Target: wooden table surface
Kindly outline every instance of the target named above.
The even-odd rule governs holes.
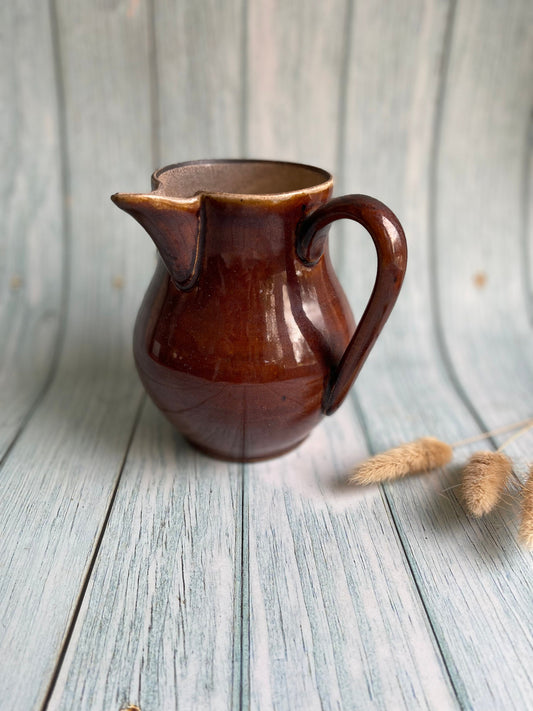
[[[120,0],[95,2],[4,2],[0,11],[1,93],[0,384],[0,710],[169,710],[460,709],[522,711],[533,706],[533,556],[517,544],[520,485],[533,458],[533,436],[526,435],[507,450],[515,463],[512,482],[501,506],[480,521],[468,517],[457,493],[461,465],[475,448],[496,448],[505,435],[457,451],[453,465],[424,476],[366,490],[345,485],[351,468],[372,453],[428,433],[450,442],[533,415],[533,250],[532,169],[533,7],[529,0],[355,0],[225,0]],[[368,192],[390,205],[404,225],[410,248],[408,276],[396,309],[346,403],[295,452],[264,464],[230,465],[207,458],[190,448],[145,398],[131,360],[132,323],[154,266],[154,249],[143,231],[108,201],[114,191],[147,191],[150,172],[162,164],[195,158],[239,155],[305,161],[333,170],[337,192]],[[336,266],[357,315],[361,313],[374,279],[374,252],[364,231],[351,224],[331,231]]]

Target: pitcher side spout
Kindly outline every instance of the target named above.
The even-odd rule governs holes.
[[[199,275],[203,245],[201,230],[201,196],[185,200],[163,196],[153,193],[143,194],[117,193],[111,196],[111,200],[120,208],[131,215],[148,233],[154,242],[175,286],[184,292],[193,287]]]

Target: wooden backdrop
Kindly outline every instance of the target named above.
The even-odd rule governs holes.
[[[456,492],[457,467],[393,485],[357,490],[344,485],[349,468],[373,452],[427,433],[451,441],[533,415],[533,307],[532,192],[533,4],[526,0],[73,0],[3,2],[0,12],[0,218],[0,709],[163,709],[527,709],[533,697],[533,558],[516,544],[518,485],[533,457],[533,435],[508,449],[516,462],[512,495],[486,520],[468,519]],[[261,465],[229,465],[208,459],[190,449],[145,399],[129,353],[133,320],[154,266],[154,247],[141,229],[108,201],[115,191],[147,191],[153,168],[198,157],[278,157],[317,164],[336,175],[337,192],[366,192],[386,202],[403,222],[410,249],[408,276],[396,309],[345,406],[294,453]],[[361,314],[373,280],[375,260],[367,234],[352,224],[331,231],[336,263],[356,313]],[[504,436],[481,445],[495,448]]]

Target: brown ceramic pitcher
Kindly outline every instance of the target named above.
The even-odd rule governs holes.
[[[298,445],[323,416],[333,413],[346,396],[395,303],[406,269],[407,249],[402,228],[393,213],[379,201],[359,194],[330,199],[333,183],[331,175],[322,169],[294,163],[253,160],[212,160],[178,164],[161,169],[153,174],[151,194],[115,194],[111,199],[146,228],[159,250],[160,260],[140,310],[134,331],[134,356],[145,389],[163,413],[194,445],[212,456],[239,461],[251,461],[277,456]],[[372,294],[357,330],[345,296],[332,268],[328,252],[328,225],[341,218],[356,220],[369,231],[377,251],[377,276]]]

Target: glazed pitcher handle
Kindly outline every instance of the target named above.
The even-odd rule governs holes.
[[[403,230],[398,220],[391,210],[378,200],[368,196],[355,194],[335,198],[309,215],[300,223],[296,238],[296,253],[305,266],[314,266],[319,260],[323,253],[330,223],[337,220],[347,218],[360,223],[369,233],[373,240],[377,254],[377,272],[374,287],[368,303],[360,322],[338,365],[332,372],[323,397],[322,409],[325,414],[332,414],[341,404],[358,374],[386,321],[395,303],[403,281],[407,262],[407,247]]]

